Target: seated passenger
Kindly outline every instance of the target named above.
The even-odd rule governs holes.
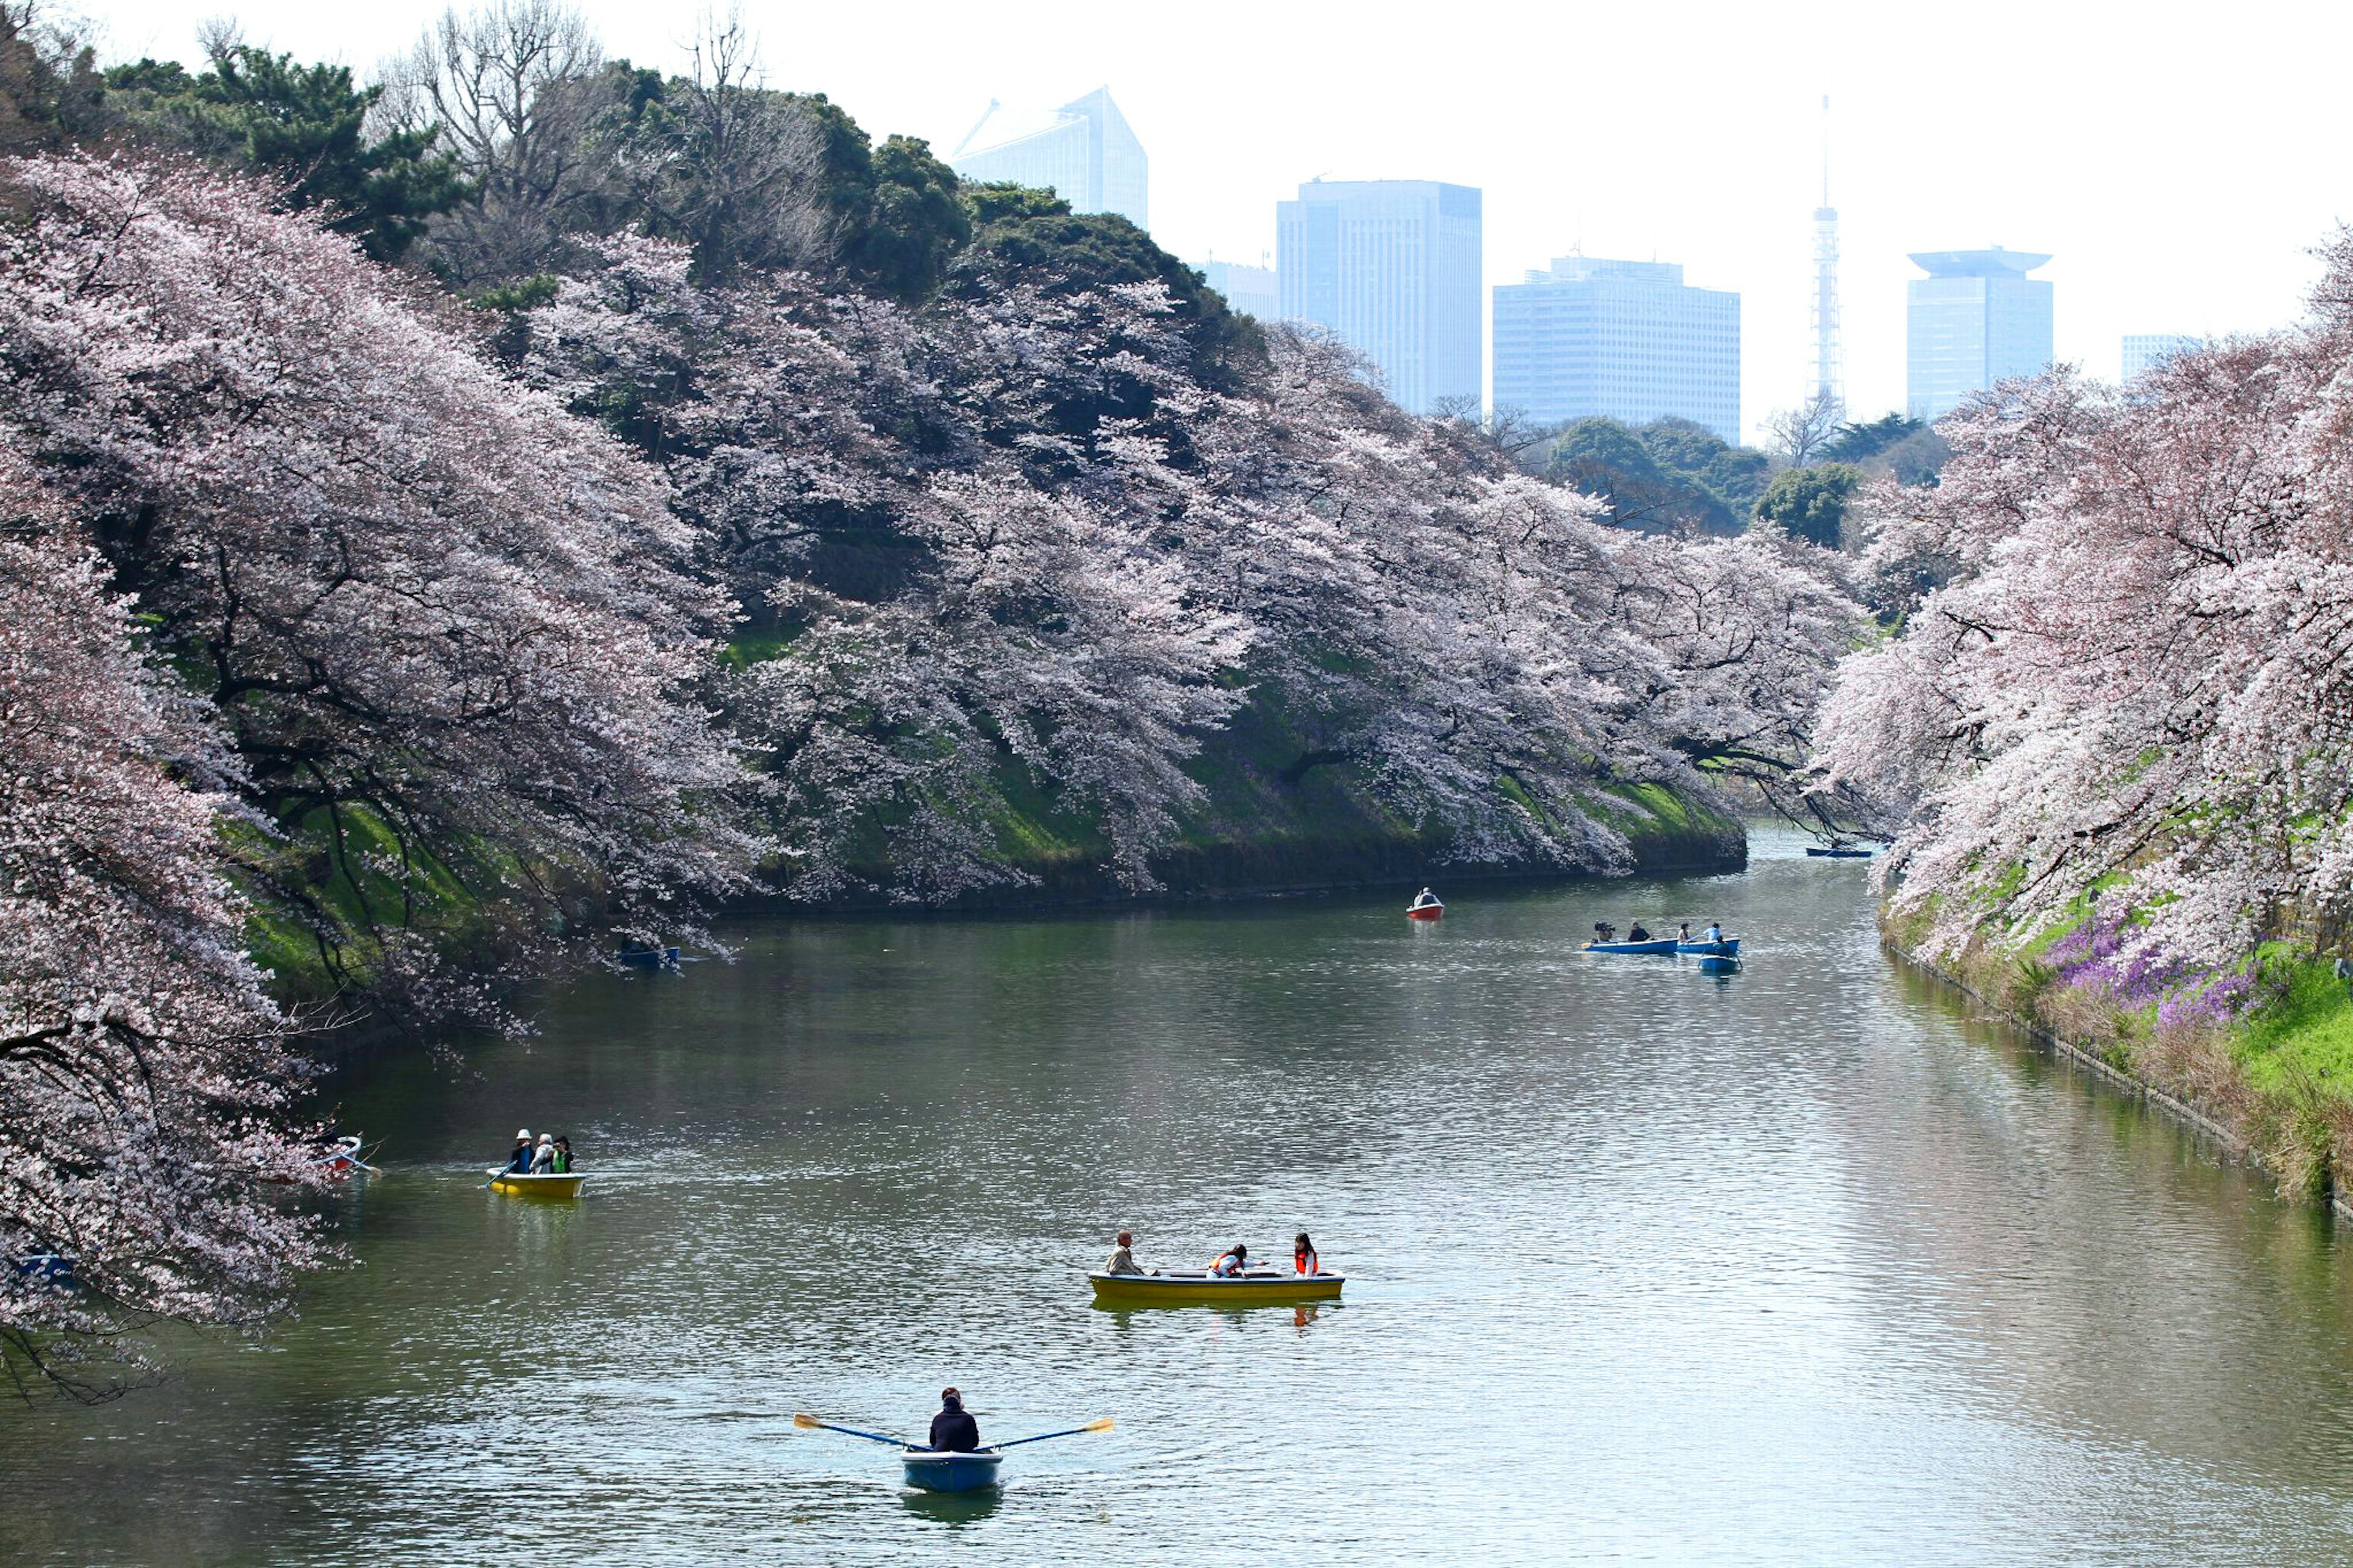
[[[1122,1229],[1117,1235],[1115,1247],[1104,1266],[1103,1272],[1110,1274],[1141,1275],[1145,1272],[1136,1263],[1132,1254],[1133,1237],[1130,1232]]]
[[[1303,1231],[1294,1237],[1294,1268],[1297,1275],[1308,1276],[1321,1273],[1320,1260],[1308,1235]]]
[[[1638,920],[1630,925],[1628,934],[1628,940],[1632,942],[1642,942],[1651,940],[1651,934]]]
[[[1720,925],[1716,922],[1711,921],[1705,930],[1704,940],[1711,943],[1720,943],[1725,940]]]
[[[1679,943],[1687,944],[1692,942],[1691,931],[1688,922],[1681,922],[1679,925],[1677,940]]]
[[[530,1161],[529,1170],[532,1174],[552,1173],[555,1156],[553,1135],[543,1133]]]
[[[572,1151],[566,1135],[558,1135],[554,1140],[554,1158],[552,1169],[554,1173],[564,1174],[572,1173]]]
[[[533,1148],[528,1129],[519,1129],[514,1148],[508,1164],[502,1173],[523,1174],[530,1172],[533,1152]]]
[[[1208,1271],[1215,1278],[1237,1278],[1242,1274],[1247,1266],[1247,1245],[1238,1243],[1229,1250],[1219,1257]]]
[[[933,1418],[930,1426],[928,1446],[933,1451],[979,1452],[980,1440],[976,1419],[963,1408],[959,1390],[952,1386],[942,1391],[943,1408]]]

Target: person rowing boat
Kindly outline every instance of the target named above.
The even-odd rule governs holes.
[[[976,1453],[982,1448],[976,1420],[963,1405],[959,1390],[953,1385],[943,1390],[941,1410],[933,1416],[929,1430],[928,1448],[939,1452]]]

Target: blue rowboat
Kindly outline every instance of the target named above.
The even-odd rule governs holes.
[[[1743,965],[1740,959],[1728,955],[1713,954],[1699,957],[1698,966],[1702,973],[1713,974],[1727,974],[1738,973]]]
[[[1677,952],[1677,942],[1673,938],[1643,942],[1588,942],[1583,945],[1582,952],[1601,954],[1672,955]]]
[[[902,1455],[905,1483],[921,1489],[937,1492],[968,1491],[997,1484],[1002,1455],[992,1450],[956,1452],[908,1448]]]
[[[619,962],[628,966],[665,971],[676,971],[681,967],[682,957],[681,947],[672,945],[660,947],[642,947],[623,949],[617,955]]]
[[[1825,847],[1808,846],[1805,852],[1808,856],[1816,858],[1868,858],[1874,853],[1871,848],[1850,846],[1840,846]]]
[[[1738,954],[1741,939],[1735,937],[1717,942],[1678,942],[1676,952],[1684,954],[1708,956],[1733,957]]]

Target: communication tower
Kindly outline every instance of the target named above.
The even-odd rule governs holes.
[[[1830,203],[1828,150],[1830,98],[1822,96],[1822,200],[1814,213],[1814,281],[1812,316],[1814,361],[1811,396],[1828,401],[1842,413],[1844,408],[1837,273],[1839,252],[1837,212]]]

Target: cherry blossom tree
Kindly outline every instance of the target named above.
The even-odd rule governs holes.
[[[0,245],[0,428],[24,449],[41,481],[88,519],[121,585],[161,620],[160,646],[213,701],[241,765],[234,787],[293,843],[251,842],[248,869],[325,975],[425,1018],[474,996],[442,960],[456,946],[539,960],[604,928],[650,942],[692,928],[701,901],[740,886],[758,847],[733,820],[739,758],[704,705],[710,648],[729,620],[725,595],[696,582],[659,474],[546,396],[504,381],[438,312],[305,218],[273,212],[259,188],[189,166],[42,158],[6,165],[9,194],[29,215]]]
[[[43,1375],[85,1396],[101,1393],[138,1355],[121,1334],[153,1319],[252,1327],[284,1310],[292,1276],[327,1257],[311,1225],[259,1185],[312,1180],[287,1105],[305,1076],[281,1039],[289,1026],[240,945],[245,907],[223,877],[216,818],[235,805],[217,787],[235,774],[204,708],[151,666],[124,601],[15,452],[0,447],[0,1361],[21,1389]]]
[[[943,897],[1008,876],[989,827],[1011,768],[1103,823],[1121,879],[1148,888],[1150,858],[1203,799],[1186,763],[1243,700],[1276,701],[1302,748],[1281,782],[1340,765],[1467,859],[1625,869],[1624,801],[1596,794],[1631,777],[1702,790],[1729,764],[1757,775],[1794,767],[1830,663],[1853,636],[1854,614],[1820,551],[1638,537],[1599,526],[1592,502],[1519,472],[1473,429],[1403,416],[1327,341],[1276,331],[1268,365],[1228,388],[1207,386],[1165,289],[1154,283],[1060,290],[1016,279],[911,311],[785,275],[731,290],[697,289],[674,247],[623,240],[531,320],[533,377],[665,458],[710,571],[773,620],[776,656],[754,664],[736,700],[744,731],[772,751],[800,892],[818,897],[846,886],[848,858],[895,865],[902,895]]]
[[[2000,392],[1945,427],[1957,456],[1936,489],[1877,491],[1871,560],[1885,595],[1910,606],[1904,635],[1852,658],[1820,726],[1826,778],[1864,791],[1898,837],[1891,866],[1899,907],[1936,906],[1936,942],[1949,950],[1985,928],[2021,936],[2066,918],[2092,893],[2132,913],[2128,942],[2146,952],[2203,963],[2226,962],[2305,921],[2342,928],[2353,877],[2353,546],[2348,545],[2353,398],[2344,369],[2353,354],[2353,250],[2339,238],[2308,326],[2179,359],[2126,393],[2063,374]]]

